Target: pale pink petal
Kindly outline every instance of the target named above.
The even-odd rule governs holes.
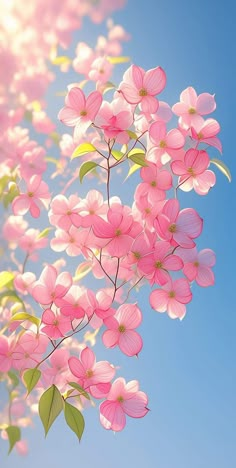
[[[216,257],[214,251],[213,251],[210,249],[204,249],[200,251],[199,254],[198,259],[199,257],[199,262],[203,265],[210,267],[214,266],[216,261]]]
[[[116,346],[118,344],[120,332],[118,330],[109,330],[111,329],[107,330],[103,333],[102,338],[103,344],[108,348],[112,348]]]
[[[115,402],[107,400],[103,402],[100,406],[100,421],[104,428],[106,429],[110,429],[114,431],[121,431],[125,426],[126,422],[126,418],[123,410],[119,402]]]
[[[79,359],[75,357],[71,357],[68,361],[68,363],[70,370],[74,376],[75,375],[78,378],[84,378],[85,376],[85,370]]]
[[[63,123],[68,126],[74,126],[80,121],[81,117],[79,112],[80,111],[73,108],[67,107],[65,107],[61,109],[58,115],[58,119]]]
[[[182,278],[175,281],[174,284],[175,297],[176,301],[181,302],[179,303],[185,304],[191,301],[192,297],[192,294],[190,289],[189,282],[185,279]]]
[[[185,103],[191,108],[195,108],[197,100],[197,94],[194,88],[192,87],[188,87],[181,93],[180,97],[180,101]]]
[[[192,248],[195,246],[195,242],[189,237],[189,235],[182,231],[177,231],[177,232],[173,234],[174,241],[177,242],[178,245],[184,248]]]
[[[94,369],[94,378],[96,379],[97,383],[103,383],[110,382],[113,378],[116,372],[115,367],[114,367],[107,361],[100,361],[96,363]]]
[[[208,193],[210,189],[210,188],[214,186],[216,182],[216,177],[213,171],[208,170],[204,172],[205,173],[199,175],[194,182],[194,190],[200,195],[204,195]]]
[[[74,87],[72,88],[71,88],[65,99],[65,102],[68,107],[75,109],[78,113],[81,111],[85,109],[85,97],[83,91],[80,89],[82,88]]]
[[[186,166],[184,162],[182,161],[177,160],[173,162],[172,161],[171,166],[172,172],[177,175],[187,174],[186,173]]]
[[[171,199],[167,201],[167,202],[164,206],[163,210],[163,214],[169,218],[169,219],[172,223],[175,222],[177,217],[178,217],[179,211],[179,201],[176,199]]]
[[[156,68],[148,70],[145,74],[143,82],[143,87],[148,90],[148,94],[153,95],[153,96],[160,93],[164,88],[166,84],[166,75],[164,71],[161,67],[156,67]]]
[[[203,128],[202,126],[201,132],[203,135],[204,139],[207,138],[213,137],[220,132],[220,126],[218,122],[214,119],[207,119],[204,123]]]
[[[181,211],[178,217],[178,220],[177,225],[179,230],[187,234],[188,234],[189,237],[194,238],[198,237],[201,234],[203,225],[203,221],[195,210],[191,208],[186,208]]]
[[[163,263],[163,267],[168,270],[175,271],[180,270],[183,266],[183,262],[180,257],[179,257],[176,255],[170,255],[165,258]]]
[[[198,284],[203,287],[207,287],[213,285],[214,283],[214,274],[209,267],[208,267],[201,265],[200,265],[197,273],[196,280],[197,284]]]
[[[27,213],[30,207],[31,203],[31,202],[30,198],[26,195],[22,194],[14,199],[12,204],[12,208],[14,215],[18,215],[22,216]]]
[[[40,216],[40,210],[36,203],[33,201],[32,200],[30,207],[30,215],[31,213],[32,217],[37,218]]]
[[[136,355],[141,351],[143,344],[141,336],[135,331],[133,330],[128,330],[125,332],[120,334],[119,341],[119,346],[122,352],[128,356],[132,356]]]
[[[173,129],[169,131],[166,137],[166,139],[167,147],[175,149],[179,149],[183,147],[185,143],[185,139],[182,133],[177,129]]]
[[[178,302],[174,299],[170,299],[169,303],[168,304],[167,312],[170,318],[174,319],[176,318],[183,319],[186,313],[186,309],[185,305]]]
[[[181,116],[183,114],[187,113],[189,108],[189,105],[183,102],[180,102],[176,103],[176,104],[172,106],[172,110],[176,115]]]
[[[121,324],[125,325],[126,330],[127,329],[132,329],[137,328],[140,324],[142,320],[142,315],[140,310],[137,306],[136,304],[125,304],[120,306],[115,315],[115,317],[118,321]]]
[[[156,113],[157,110],[159,105],[158,101],[155,97],[148,95],[143,97],[142,96],[142,100],[140,104],[141,108],[144,113],[152,114]]]
[[[212,113],[215,110],[216,106],[214,95],[212,95],[208,93],[203,93],[198,96],[196,104],[196,109],[199,114],[204,115]]]
[[[164,122],[158,121],[151,124],[149,131],[150,138],[153,143],[159,144],[160,141],[165,140],[166,134],[166,125]]]
[[[218,149],[218,150],[222,155],[222,144],[219,138],[215,137],[211,137],[209,138],[205,138],[201,139],[201,142],[204,143],[209,144],[207,145],[212,146]]]
[[[142,68],[135,65],[131,65],[132,73],[132,75],[133,81],[137,89],[140,90],[142,87],[143,89],[143,80],[145,73],[143,69]]]
[[[139,94],[137,89],[133,86],[127,83],[121,83],[120,90],[127,102],[128,102],[131,104],[138,104],[141,100],[141,98]]]
[[[187,167],[187,168],[192,167],[195,173],[200,174],[206,170],[209,164],[209,157],[206,151],[201,150],[201,151],[191,149],[186,152],[185,159],[185,163]]]
[[[192,263],[187,263],[184,265],[183,272],[188,279],[188,280],[192,282],[196,277],[198,268]]]
[[[86,103],[86,109],[88,113],[91,120],[94,121],[95,117],[97,114],[101,106],[102,102],[102,94],[97,91],[93,91],[88,97]]]
[[[143,392],[139,391],[131,398],[127,400],[126,400],[122,403],[122,407],[125,413],[129,416],[135,418],[139,418],[144,417],[147,413],[149,411],[147,407],[148,401],[146,394]]]
[[[150,297],[150,301],[151,307],[155,310],[159,312],[164,312],[167,310],[168,298],[168,294],[166,291],[159,289],[160,290],[155,290],[151,292]]]
[[[91,369],[94,367],[96,360],[95,354],[94,353],[90,348],[86,347],[86,348],[82,350],[80,358],[83,365],[85,369]]]

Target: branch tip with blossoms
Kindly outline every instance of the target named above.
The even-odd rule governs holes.
[[[0,137],[1,157],[0,198],[7,211],[2,232],[4,243],[3,261],[5,266],[0,275],[0,381],[7,386],[9,402],[0,407],[2,438],[9,441],[9,452],[15,447],[24,455],[27,451],[26,442],[21,437],[21,429],[30,424],[32,411],[39,413],[46,434],[59,414],[63,411],[66,423],[80,441],[85,427],[84,414],[94,399],[99,401],[100,424],[107,430],[122,431],[126,424],[126,417],[143,418],[148,412],[148,399],[136,380],[127,381],[116,374],[120,368],[106,360],[98,361],[92,348],[102,328],[101,341],[107,350],[116,348],[130,359],[142,351],[143,339],[137,330],[143,320],[136,297],[126,302],[145,285],[150,289],[150,307],[159,313],[166,312],[170,318],[182,320],[194,295],[195,285],[206,287],[214,284],[215,253],[209,248],[198,251],[197,240],[203,230],[203,220],[194,208],[182,208],[178,199],[179,189],[186,193],[192,190],[205,197],[217,181],[210,165],[216,166],[230,179],[229,169],[222,161],[211,157],[212,152],[223,151],[219,138],[220,126],[216,120],[208,117],[216,108],[215,97],[208,93],[197,94],[191,86],[181,92],[180,101],[171,107],[159,98],[166,85],[166,72],[159,66],[147,71],[133,63],[125,72],[122,81],[116,86],[110,81],[115,64],[126,62],[128,58],[121,56],[122,42],[129,37],[122,27],[108,22],[108,36],[99,38],[94,50],[84,43],[78,43],[74,58],[55,56],[55,43],[68,47],[72,30],[80,26],[81,17],[87,14],[97,23],[114,8],[122,6],[123,1],[93,3],[85,0],[83,13],[73,1],[56,9],[50,2],[45,6],[47,14],[35,3],[30,12],[23,10],[19,16],[21,2],[13,8],[5,6],[7,13],[18,25],[15,37],[3,26],[5,38],[1,56],[4,69],[11,70],[11,84],[3,75],[3,85],[0,90],[0,116],[3,130]],[[58,119],[74,133],[57,134],[54,123],[47,114],[44,97],[49,84],[54,78],[48,63],[49,56],[52,63],[66,73],[71,67],[78,76],[78,83],[69,85],[64,107],[59,111]],[[29,131],[25,126],[29,118],[35,131],[46,137],[45,147],[55,147],[60,159],[46,156],[45,148],[30,138]],[[129,183],[129,204],[123,203],[124,195],[120,181],[125,171],[127,180],[136,173],[136,185]],[[74,191],[78,178],[82,184],[86,177],[92,187],[84,196]],[[21,37],[30,19],[29,43],[22,42]],[[88,274],[94,289],[85,286],[82,281]],[[32,61],[32,51],[35,47],[40,56]],[[50,187],[54,179],[59,181],[51,194]],[[35,261],[40,265],[41,275],[36,274]],[[87,94],[86,85],[94,85],[95,89]],[[170,120],[175,116],[179,117],[170,129]],[[53,18],[51,26],[44,18]],[[25,60],[19,61],[16,55],[22,55]],[[105,99],[107,90],[111,96],[110,100]]]

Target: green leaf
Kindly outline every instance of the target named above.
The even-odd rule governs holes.
[[[210,163],[213,163],[228,179],[230,183],[232,179],[232,177],[229,169],[221,160],[215,159],[211,159]]]
[[[85,425],[83,416],[79,410],[75,407],[71,405],[67,402],[65,402],[65,410],[64,408],[65,415],[65,419],[67,424],[70,428],[77,436],[80,440],[81,440]]]
[[[48,237],[49,234],[52,229],[53,228],[47,227],[49,228],[46,228],[41,232],[40,233],[37,237],[37,239],[39,239],[43,238]]]
[[[45,436],[46,436],[51,426],[55,420],[61,412],[63,408],[63,399],[59,391],[55,385],[53,385],[43,393],[39,401],[39,413],[45,432]]]
[[[130,61],[130,57],[126,56],[119,56],[117,57],[107,57],[107,60],[112,64],[117,64],[126,63]]]
[[[127,132],[131,140],[132,139],[137,140],[138,138],[137,134],[135,132],[128,130],[127,131]]]
[[[14,278],[14,274],[12,272],[6,271],[2,271],[0,274],[0,289],[8,285]]]
[[[35,368],[33,369],[27,369],[23,374],[23,382],[27,389],[28,393],[29,394],[33,389],[38,382],[41,376],[41,372],[39,369]]]
[[[18,303],[22,304],[22,306],[25,310],[25,306],[24,303],[20,297],[14,292],[16,291],[8,290],[0,294],[0,303],[2,303],[2,300],[5,299],[10,299],[10,301],[14,303]]]
[[[90,172],[96,167],[99,165],[95,162],[89,161],[81,165],[79,175],[80,181],[82,184],[82,181],[85,175]]]
[[[84,396],[86,399],[90,400],[90,395],[78,384],[74,382],[69,382],[69,385],[75,389],[80,393],[80,396]]]
[[[90,143],[84,143],[80,145],[74,150],[74,151],[71,157],[71,160],[89,153],[97,151],[96,150],[96,148]]]
[[[129,157],[134,156],[132,155],[137,155],[142,154],[140,155],[145,155],[145,153],[144,149],[140,148],[133,148],[133,149],[129,151],[128,156]]]
[[[8,374],[7,372],[9,379],[10,377],[12,388],[12,390],[18,386],[19,382],[19,380],[15,373],[12,371],[8,371]]]
[[[114,150],[112,150],[111,153],[114,158],[118,161],[122,159],[124,155],[124,153],[120,151]]]
[[[40,325],[41,321],[38,317],[36,317],[24,312],[21,312],[14,314],[11,319],[10,322],[15,321],[23,321],[27,320],[34,324],[38,327]]]
[[[65,64],[70,64],[72,61],[69,57],[65,56],[58,56],[53,59],[52,58],[52,63],[53,65],[57,65],[59,66]]]
[[[133,164],[130,168],[128,173],[125,179],[125,182],[128,178],[129,177],[138,170],[139,170],[141,166],[138,164]]]
[[[15,426],[9,426],[5,429],[8,435],[9,445],[9,449],[8,454],[10,454],[10,453],[14,447],[17,441],[18,442],[21,438],[21,432],[19,427]]]
[[[141,153],[139,154],[134,154],[130,156],[129,155],[129,159],[131,159],[134,163],[138,164],[138,165],[143,167],[148,166],[148,164],[146,160],[145,159],[145,155]]]

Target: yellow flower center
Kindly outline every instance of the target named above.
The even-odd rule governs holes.
[[[28,196],[31,197],[35,196],[34,195],[34,193],[32,192],[28,192]]]
[[[165,141],[163,140],[161,140],[159,144],[160,148],[165,148],[167,145]]]
[[[117,401],[120,403],[123,403],[124,402],[124,398],[122,396],[118,396],[120,397],[117,397]]]
[[[155,180],[150,183],[150,184],[152,187],[156,187],[157,185],[156,181]]]
[[[198,138],[199,139],[203,139],[204,137],[203,133],[201,132],[200,132],[197,134]]]
[[[195,267],[199,267],[199,263],[200,262],[196,261],[193,263]]]
[[[138,252],[133,252],[133,254],[136,259],[140,259],[141,258],[141,254]]]
[[[86,110],[82,110],[80,113],[80,117],[81,115],[82,117],[87,115],[87,111]]]
[[[192,107],[190,109],[189,107],[188,113],[194,115],[192,114],[196,114],[196,109]]]
[[[93,377],[94,374],[92,369],[88,369],[86,372],[86,377],[89,378]]]
[[[115,232],[115,234],[118,238],[122,233],[120,229],[119,229],[118,228]]]
[[[171,224],[168,229],[170,231],[168,232],[175,233],[177,229],[176,227],[176,224]]]
[[[155,268],[159,269],[162,268],[163,265],[162,264],[160,261],[156,261],[158,262],[155,262]]]
[[[195,173],[192,167],[189,167],[187,170],[188,173],[193,177],[195,177]]]
[[[175,291],[170,291],[169,293],[169,297],[172,298],[176,297],[175,296]]]
[[[126,330],[125,326],[121,324],[122,325],[119,325],[118,329],[120,333],[124,333]]]
[[[139,91],[139,96],[143,96],[141,97],[146,96],[148,95],[146,94],[148,94],[146,89],[145,88],[141,88]]]

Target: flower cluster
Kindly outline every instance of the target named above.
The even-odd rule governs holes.
[[[125,72],[122,81],[116,86],[110,81],[115,63],[127,62],[127,57],[117,57],[121,52],[121,41],[129,39],[122,26],[110,24],[107,38],[101,36],[94,50],[84,43],[78,43],[74,60],[64,57],[50,57],[55,41],[67,45],[71,31],[78,27],[82,16],[88,14],[97,22],[114,7],[121,7],[124,1],[109,2],[104,0],[96,10],[89,1],[81,1],[81,8],[75,10],[76,2],[47,3],[47,17],[54,15],[54,24],[65,24],[64,28],[51,28],[42,10],[42,2],[35,2],[33,11],[23,11],[22,15],[31,15],[32,20],[28,38],[37,46],[40,69],[30,61],[30,48],[22,47],[23,60],[17,61],[15,43],[23,33],[19,11],[20,5],[8,9],[8,19],[17,18],[17,34],[7,54],[1,51],[12,71],[12,82],[4,98],[6,110],[0,142],[2,147],[1,162],[0,196],[9,214],[4,223],[2,235],[10,253],[3,257],[7,266],[0,274],[1,293],[0,380],[6,383],[10,397],[9,403],[2,409],[2,437],[9,440],[11,449],[15,445],[24,454],[26,450],[25,442],[21,440],[20,428],[29,425],[29,411],[39,412],[46,434],[60,412],[64,411],[66,422],[80,440],[84,427],[83,412],[93,399],[100,400],[100,422],[104,428],[119,431],[125,427],[126,417],[141,418],[148,413],[148,399],[135,379],[127,383],[123,377],[116,376],[117,366],[105,360],[97,360],[93,347],[98,331],[102,329],[102,343],[107,349],[116,348],[130,358],[138,355],[144,345],[138,329],[142,321],[142,313],[132,293],[145,285],[149,290],[151,308],[174,319],[182,319],[193,296],[193,283],[206,288],[214,284],[215,253],[208,248],[199,251],[196,242],[203,229],[203,218],[193,207],[181,209],[179,193],[193,191],[204,197],[217,181],[209,165],[214,164],[228,173],[224,166],[211,157],[211,151],[223,151],[218,136],[221,126],[209,116],[216,108],[215,97],[207,93],[198,94],[191,86],[180,94],[180,101],[172,106],[160,99],[166,84],[166,73],[160,66],[147,71],[132,63]],[[55,131],[56,126],[47,113],[42,98],[51,78],[51,72],[44,73],[48,56],[66,72],[72,66],[75,73],[83,76],[84,80],[70,85],[58,118],[64,126],[71,127],[72,132],[61,135]],[[46,147],[56,146],[59,158],[46,157],[46,149],[30,139],[29,132],[23,125],[24,119],[30,119],[35,130],[47,136]],[[124,171],[137,182],[130,191],[131,201],[127,202],[115,181]],[[87,178],[91,187],[84,195],[78,194],[75,183]],[[42,18],[41,28],[45,31],[42,44],[39,28],[35,18]],[[41,87],[31,86],[39,73],[42,78]],[[86,276],[92,284],[91,289],[81,282]],[[84,91],[88,82],[96,87],[90,92]],[[39,253],[48,246],[47,257]],[[56,165],[55,173],[47,163]],[[59,184],[51,185],[55,178]]]

